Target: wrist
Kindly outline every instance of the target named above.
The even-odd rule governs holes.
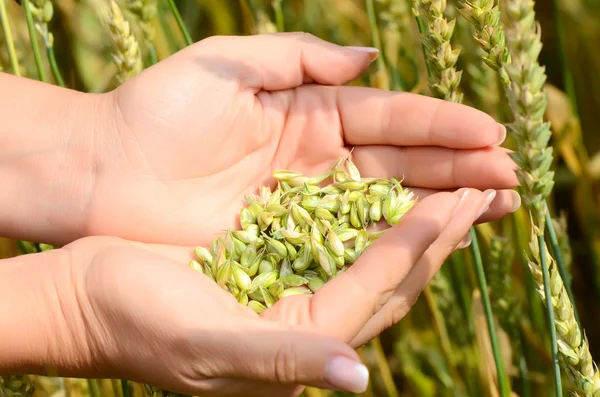
[[[102,116],[108,107],[105,94],[87,94],[9,75],[0,74],[0,82],[9,94],[0,99],[0,115],[4,123],[0,127],[0,138],[4,142],[0,147],[0,177],[5,187],[0,194],[0,234],[12,238],[56,244],[64,244],[84,235],[87,209],[93,189],[97,158],[98,137],[105,121]]]

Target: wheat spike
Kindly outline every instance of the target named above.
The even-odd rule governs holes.
[[[431,75],[429,79],[429,86],[434,96],[448,101],[460,103],[463,96],[459,93],[458,88],[461,80],[462,72],[456,70],[456,63],[460,53],[460,49],[453,49],[450,42],[454,31],[456,20],[448,21],[443,14],[446,9],[446,0],[418,0],[415,5],[414,13],[422,17],[426,25],[427,33],[423,39],[423,43],[425,47],[427,61]]]
[[[143,67],[139,45],[130,28],[129,24],[125,19],[120,8],[114,0],[111,0],[109,13],[108,24],[111,36],[115,49],[113,56],[114,61],[118,68],[119,73],[117,77],[121,84],[142,71]]]
[[[0,397],[30,397],[34,393],[35,389],[34,385],[30,378],[26,375],[10,375],[8,376],[0,376]]]
[[[577,392],[582,393],[587,397],[600,397],[600,375],[590,353],[587,338],[583,335],[575,318],[573,307],[561,278],[557,270],[557,266],[554,260],[549,254],[546,244],[543,244],[543,248],[546,252],[546,256],[549,260],[549,270],[553,310],[555,317],[555,326],[558,338],[558,347],[561,359],[561,363],[567,374],[572,381]],[[545,298],[544,290],[542,286],[542,272],[540,262],[540,250],[535,238],[530,244],[530,248],[533,255],[529,260],[529,266],[536,282],[540,286],[538,290],[541,296]],[[535,226],[532,234],[537,237],[541,231]]]

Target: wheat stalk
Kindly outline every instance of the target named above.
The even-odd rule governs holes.
[[[514,122],[508,125],[517,142],[517,151],[512,157],[519,167],[517,174],[524,193],[523,198],[525,206],[532,210],[537,225],[545,225],[545,200],[549,195],[554,185],[554,172],[550,170],[553,158],[552,147],[547,146],[551,136],[550,123],[543,120],[547,105],[547,99],[543,89],[546,79],[545,70],[537,61],[542,48],[540,29],[535,17],[533,0],[506,0],[506,11],[512,23],[506,33],[511,55],[511,63],[505,66],[511,82],[510,90],[507,91],[509,103],[515,117]]]
[[[522,336],[520,323],[523,313],[515,290],[514,279],[512,276],[512,266],[515,256],[515,252],[509,239],[497,236],[494,236],[491,241],[490,246],[488,266],[488,276],[491,288],[490,295],[492,306],[497,317],[500,325],[508,335],[514,352],[515,361],[518,365],[522,388],[522,396],[527,397],[531,396],[527,364],[523,351]]]
[[[538,250],[544,253],[540,258],[539,264],[542,277],[535,280],[543,285],[552,343],[552,352],[554,364],[555,392],[560,396],[562,392],[560,370],[558,364],[558,356],[559,350],[556,333],[557,321],[554,317],[554,303],[550,298],[551,276],[548,271],[546,260],[555,261],[546,251],[543,232],[546,222],[547,210],[545,200],[552,190],[554,183],[553,178],[554,174],[550,169],[552,161],[552,148],[547,146],[551,135],[549,123],[544,122],[543,118],[547,105],[546,95],[542,91],[546,78],[544,68],[539,65],[538,58],[541,49],[540,30],[535,18],[533,0],[507,0],[506,11],[513,25],[507,32],[511,53],[509,53],[503,27],[500,21],[500,11],[493,0],[464,1],[461,12],[476,28],[476,39],[486,54],[484,61],[492,68],[498,72],[515,119],[509,126],[517,142],[517,151],[511,156],[519,167],[517,174],[523,193],[523,201],[525,206],[532,214],[536,232],[532,237],[532,245],[538,244]],[[560,266],[562,277],[565,273],[564,266]],[[548,221],[548,229],[554,226]],[[577,323],[573,312],[573,322]],[[567,366],[567,371],[572,371],[571,367]]]
[[[64,87],[65,86],[64,81],[58,69],[53,47],[54,41],[53,34],[49,31],[48,24],[52,19],[54,12],[53,4],[51,0],[31,0],[30,6],[35,28],[42,38],[45,46],[47,55],[53,75],[57,84]]]
[[[365,7],[369,21],[371,40],[374,47],[382,51],[382,47],[380,34],[376,12],[374,2],[374,0],[365,0]],[[376,71],[372,78],[375,87],[386,90],[390,88],[390,82],[389,73],[382,56],[381,56],[376,59]]]
[[[194,43],[188,31],[178,10],[174,0],[168,0],[169,5],[178,25],[183,36],[185,41],[186,45],[190,45]]]
[[[20,75],[20,69],[16,50],[14,42],[6,5],[5,0],[0,0],[0,19],[2,30],[4,37],[4,41],[13,73],[18,76]]]
[[[285,30],[285,22],[284,15],[282,7],[282,0],[272,0],[271,2],[273,10],[274,10],[277,29],[277,31],[282,32],[286,31]]]
[[[458,87],[460,83],[462,72],[456,70],[455,66],[459,56],[460,50],[452,49],[451,42],[456,20],[448,21],[444,14],[447,5],[446,0],[417,0],[414,7],[413,11],[417,19],[422,38],[427,67],[429,74],[429,85],[432,92],[438,98],[458,103],[462,102],[463,95],[458,92]],[[473,254],[478,285],[482,296],[482,301],[498,378],[499,388],[502,396],[507,397],[510,393],[510,382],[506,373],[500,351],[500,347],[493,316],[488,291],[487,282],[475,229],[471,227],[469,235],[472,241],[471,246]]]
[[[587,339],[583,334],[575,317],[573,308],[562,279],[557,271],[556,263],[549,253],[545,243],[540,246],[535,240],[529,244],[532,255],[528,263],[534,278],[538,284],[542,285],[542,257],[549,258],[549,273],[551,301],[555,319],[555,326],[558,336],[558,348],[563,366],[575,387],[575,391],[581,393],[587,397],[600,397],[600,375],[590,353]],[[541,236],[539,228],[534,225],[532,235]],[[542,297],[546,299],[546,291],[541,286],[538,291]]]
[[[378,18],[380,22],[379,25],[381,32],[382,50],[384,61],[389,66],[388,70],[391,74],[391,89],[405,91],[409,89],[409,86],[403,75],[407,73],[406,67],[401,61],[410,61],[416,70],[416,61],[412,59],[411,49],[414,39],[411,31],[412,17],[411,8],[408,3],[408,0],[377,0],[379,4],[379,9]]]

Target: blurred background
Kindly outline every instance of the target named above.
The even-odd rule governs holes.
[[[546,116],[552,124],[556,179],[553,197],[549,202],[566,260],[571,264],[572,286],[583,326],[589,339],[592,355],[600,358],[600,201],[598,181],[600,175],[600,0],[537,0],[535,7],[544,45],[539,62],[546,67],[549,105]],[[407,318],[360,351],[372,371],[372,384],[365,396],[499,396],[493,360],[470,253],[454,254]],[[278,31],[303,31],[342,45],[379,46],[383,55],[363,77],[352,83],[430,95],[418,27],[411,9],[410,0],[184,0],[175,3],[193,42],[214,35],[242,35]],[[529,240],[528,214],[521,210],[513,217],[479,228],[484,262],[491,286],[507,275],[511,288],[505,292],[518,308],[517,325],[522,336],[523,354],[514,354],[514,332],[498,325],[503,354],[515,396],[549,396],[551,388],[550,348],[544,310],[526,265],[525,251]],[[117,67],[112,59],[116,50],[106,23],[108,2],[104,0],[52,0],[53,12],[47,26],[52,35],[56,65],[67,87],[86,92],[107,92],[119,84]],[[484,65],[471,27],[456,10],[457,1],[448,0],[447,18],[458,18],[453,41],[461,50],[458,66],[463,72],[461,89],[465,94],[465,103],[483,110],[505,123],[510,121],[510,113],[494,72]],[[187,44],[167,0],[123,1],[118,2],[140,44],[145,66],[151,65],[152,53],[161,61]],[[116,382],[108,380],[89,381],[37,377],[35,396],[124,396]],[[39,79],[22,7],[15,0],[0,0],[5,3],[22,76]],[[2,258],[46,248],[35,244],[4,239],[1,248]],[[145,26],[133,10],[141,8],[149,10],[153,51],[145,40]],[[5,72],[12,73],[4,33],[0,32],[0,66]],[[306,397],[351,395],[308,389]],[[44,69],[50,82],[57,82],[44,52]],[[499,262],[505,262],[507,274],[493,274]],[[130,392],[135,395],[147,393],[141,385],[132,385]],[[492,297],[495,307],[502,306],[502,297]],[[48,0],[30,0],[41,9]],[[41,33],[37,38],[40,49],[45,47]],[[368,13],[369,2],[373,4],[373,14]],[[510,138],[506,146],[515,145]],[[527,369],[519,368],[525,361]]]

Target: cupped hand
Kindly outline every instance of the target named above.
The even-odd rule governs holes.
[[[484,113],[465,106],[407,93],[394,93],[370,88],[341,86],[362,74],[378,54],[372,50],[341,47],[301,33],[241,37],[212,37],[190,46],[146,70],[111,93],[101,96],[97,109],[103,114],[95,135],[95,177],[87,211],[86,234],[115,236],[144,242],[186,245],[206,245],[218,231],[238,226],[237,217],[245,195],[255,193],[258,185],[273,185],[272,172],[278,169],[290,169],[309,175],[322,174],[354,147],[353,159],[365,177],[398,177],[421,198],[442,190],[455,190],[462,187],[497,190],[498,194],[480,221],[490,221],[520,206],[518,195],[511,190],[518,183],[513,171],[514,165],[500,145],[505,137],[505,129]]]
[[[63,299],[69,337],[56,344],[54,362],[66,362],[69,358],[83,356],[72,371],[60,375],[123,378],[152,384],[167,390],[194,395],[244,397],[264,396],[283,397],[297,396],[305,385],[359,392],[366,388],[368,378],[358,356],[352,349],[365,343],[402,318],[410,309],[421,292],[473,223],[488,206],[492,196],[473,189],[462,189],[455,193],[444,192],[431,195],[421,201],[393,227],[387,230],[350,268],[327,283],[313,295],[297,295],[284,298],[259,315],[241,304],[206,276],[185,266],[194,251],[190,248],[132,242],[110,237],[90,237],[39,255],[67,254],[69,270],[53,274],[67,274],[64,297],[76,292],[74,299]]]

